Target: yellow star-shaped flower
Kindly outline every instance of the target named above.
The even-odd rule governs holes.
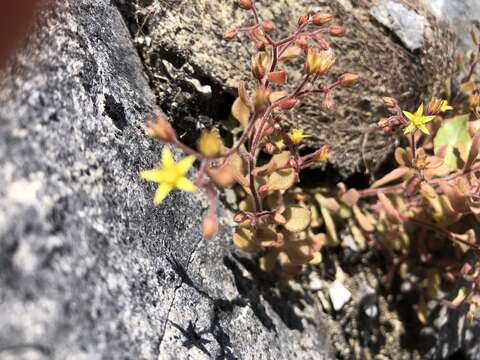
[[[411,123],[408,126],[404,131],[405,135],[409,133],[416,129],[420,130],[424,133],[428,135],[430,134],[428,128],[424,125],[435,118],[435,116],[424,116],[424,106],[422,102],[415,114],[405,111],[403,113]]]
[[[450,104],[449,106],[448,100],[443,100],[441,104],[440,110],[441,112],[445,112],[451,110],[453,110],[453,108]]]
[[[154,169],[141,171],[138,175],[146,180],[160,184],[155,193],[154,202],[157,205],[163,201],[172,190],[177,189],[189,192],[195,191],[196,189],[192,182],[185,176],[186,174],[193,164],[195,160],[195,156],[189,156],[176,163],[174,160],[170,150],[165,146],[162,152],[162,162],[160,166]]]
[[[300,129],[293,129],[290,135],[289,134],[291,140],[293,144],[298,146],[303,140],[305,136],[304,133],[304,131]]]

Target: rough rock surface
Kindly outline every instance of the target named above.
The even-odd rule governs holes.
[[[454,50],[451,33],[413,0],[389,1],[419,14],[424,21],[423,32],[414,35],[424,45],[413,52],[404,47],[395,34],[372,17],[369,10],[376,2],[361,0],[337,0],[329,1],[307,0],[258,0],[259,11],[265,18],[274,19],[282,36],[294,29],[299,16],[308,11],[325,11],[337,15],[336,23],[346,26],[348,36],[331,40],[338,61],[328,78],[328,83],[345,71],[356,72],[365,79],[353,89],[343,89],[336,94],[337,108],[329,114],[321,109],[321,98],[314,96],[304,102],[290,120],[291,125],[303,127],[310,135],[311,145],[331,144],[335,151],[333,162],[343,175],[351,174],[363,166],[362,145],[368,168],[372,169],[381,164],[394,140],[376,131],[371,132],[371,126],[387,114],[380,97],[387,95],[396,96],[405,108],[416,108],[421,100],[433,94],[439,95],[452,70]],[[214,126],[227,118],[239,79],[250,80],[249,60],[255,49],[244,36],[229,43],[221,39],[226,28],[248,24],[249,13],[239,8],[234,0],[193,0],[189,1],[167,0],[155,1],[146,6],[144,1],[117,1],[129,9],[126,13],[149,72],[150,79],[163,110],[178,123],[185,122],[188,129],[193,125]],[[192,87],[191,78],[211,87],[212,93],[206,96]],[[300,76],[301,63],[289,76],[292,81]],[[191,89],[186,96],[180,89]]]
[[[480,1],[476,0],[460,0],[456,1],[448,0],[422,0],[423,4],[438,18],[447,22],[454,30],[457,35],[461,40],[461,48],[464,50],[470,50],[474,45],[469,32],[469,28],[473,25],[480,32]]]
[[[152,205],[153,186],[139,180],[137,170],[153,166],[161,148],[143,135],[142,124],[155,110],[155,101],[142,70],[142,66],[119,12],[108,0],[59,1],[59,9],[42,15],[43,22],[10,67],[0,78],[0,359],[249,359],[332,358],[326,330],[315,307],[306,305],[310,298],[304,293],[281,288],[271,281],[253,282],[251,261],[236,256],[230,245],[231,227],[224,223],[218,240],[208,243],[202,240],[199,230],[199,215],[203,210],[201,197],[176,192],[157,208]]]
[[[403,5],[394,1],[385,1],[387,2],[382,2],[378,5],[373,7],[370,12],[375,19],[392,31],[397,35],[402,42],[409,50],[414,51],[424,47],[424,34],[427,21],[423,16],[419,15],[414,11]]]

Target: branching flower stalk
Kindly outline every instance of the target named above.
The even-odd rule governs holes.
[[[379,122],[378,127],[389,133],[393,128],[402,126],[406,136],[410,135],[409,148],[396,148],[395,157],[398,167],[374,183],[369,189],[358,191],[352,189],[340,195],[340,199],[355,204],[363,200],[362,211],[358,206],[353,215],[364,236],[380,249],[391,263],[391,268],[384,280],[387,287],[397,271],[400,276],[407,276],[417,261],[426,269],[425,278],[417,284],[421,295],[418,314],[421,321],[425,323],[425,299],[429,298],[455,308],[468,304],[467,316],[471,321],[480,303],[480,246],[477,241],[480,218],[480,135],[475,105],[470,102],[471,113],[443,120],[442,114],[453,109],[446,100],[433,98],[425,110],[422,104],[415,113],[402,111],[394,98],[384,98],[384,102],[395,114]],[[470,281],[470,286],[461,286],[455,299],[445,299],[441,295],[442,280],[450,284],[460,284],[464,281]],[[474,253],[475,265],[467,264],[462,268],[465,258],[461,254]]]
[[[216,188],[240,185],[246,197],[234,219],[239,225],[234,237],[235,244],[246,251],[262,251],[265,255],[261,261],[262,269],[272,268],[277,258],[286,272],[297,273],[305,263],[318,261],[321,242],[309,229],[312,213],[293,188],[299,177],[299,172],[312,165],[326,162],[331,152],[330,147],[326,145],[309,155],[301,155],[299,151],[306,136],[301,129],[291,129],[286,122],[285,112],[291,111],[307,96],[314,94],[323,94],[323,106],[327,111],[334,107],[333,93],[337,87],[349,87],[361,78],[356,74],[346,73],[331,83],[325,82],[325,76],[336,61],[325,35],[338,37],[345,35],[345,29],[337,25],[329,24],[334,16],[325,13],[305,14],[299,18],[296,30],[286,38],[274,39],[275,25],[271,20],[262,19],[253,0],[238,0],[240,7],[252,13],[252,20],[250,26],[228,29],[224,34],[224,39],[231,40],[242,34],[251,40],[257,51],[251,60],[251,69],[254,80],[252,90],[248,92],[246,83],[241,82],[238,87],[239,95],[232,108],[232,113],[243,129],[242,135],[231,148],[226,148],[216,130],[204,130],[194,149],[181,142],[168,122],[160,115],[155,122],[148,123],[148,132],[151,136],[180,148],[191,159],[201,162],[192,185],[207,192],[209,200],[209,208],[203,222],[203,233],[206,238],[212,238],[218,228],[216,214]],[[182,184],[172,182],[165,184],[168,166],[164,163],[160,168],[139,173],[144,179],[161,183],[155,203],[161,203],[167,190],[182,189],[184,169],[174,174],[173,180],[181,179]],[[288,84],[289,76],[283,65],[286,61],[304,56],[303,75],[298,84]],[[259,164],[260,154],[270,155],[270,161]],[[162,176],[152,177],[148,175],[160,172]]]

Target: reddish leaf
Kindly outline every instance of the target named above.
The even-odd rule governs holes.
[[[440,182],[440,187],[443,192],[447,197],[454,210],[461,213],[464,213],[468,211],[468,207],[466,203],[466,199],[465,194],[462,194],[457,187],[452,186],[445,181]]]
[[[383,177],[372,184],[372,188],[377,188],[396,180],[400,179],[411,174],[411,169],[405,166],[401,166],[401,167],[395,169]]]
[[[378,196],[378,197],[382,205],[386,212],[388,219],[392,222],[396,224],[400,224],[402,222],[402,218],[400,214],[396,209],[390,199],[384,194],[380,192],[379,191]]]
[[[368,218],[360,209],[357,205],[353,205],[353,212],[356,219],[358,223],[363,230],[367,232],[373,232],[375,228]]]

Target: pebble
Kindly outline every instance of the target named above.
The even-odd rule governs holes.
[[[336,280],[329,286],[329,296],[333,306],[334,310],[338,312],[343,308],[345,304],[349,302],[352,296],[350,291],[340,282]]]

